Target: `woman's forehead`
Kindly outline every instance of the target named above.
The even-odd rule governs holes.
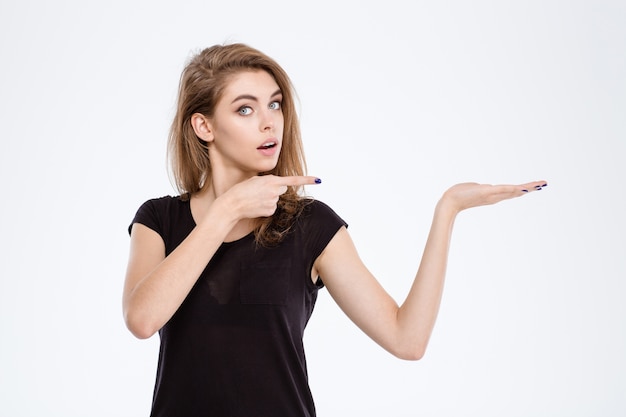
[[[280,89],[274,77],[264,70],[246,70],[234,74],[228,81],[224,91],[224,99],[229,97],[233,98],[242,95],[251,95],[259,98],[268,97],[275,95],[276,91]]]

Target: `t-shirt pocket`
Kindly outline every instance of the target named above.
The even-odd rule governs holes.
[[[286,305],[289,288],[291,269],[291,261],[288,259],[277,262],[259,262],[252,265],[241,265],[240,292],[240,299],[242,304]]]

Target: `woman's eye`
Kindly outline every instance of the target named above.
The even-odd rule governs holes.
[[[242,106],[244,107],[239,108],[238,113],[241,115],[248,115],[252,113],[252,111],[251,107],[247,106]]]
[[[280,110],[281,108],[281,102],[279,101],[275,101],[271,103],[270,102],[269,108],[273,110]]]

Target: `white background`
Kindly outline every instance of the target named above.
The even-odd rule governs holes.
[[[266,52],[285,67],[297,89],[310,174],[321,177],[324,183],[306,191],[332,206],[347,222],[364,261],[393,296],[401,303],[417,268],[436,200],[447,187],[457,182],[518,183],[546,178],[550,186],[517,200],[462,213],[456,222],[446,288],[440,314],[426,357],[418,362],[400,361],[382,350],[351,324],[323,290],[305,337],[312,389],[320,416],[626,416],[626,256],[624,211],[626,138],[626,5],[620,1],[321,1],[166,2],[2,0],[0,7],[0,176],[3,186],[0,222],[0,416],[147,416],[149,411],[158,351],[158,336],[142,342],[126,331],[121,314],[121,292],[129,241],[126,228],[140,204],[149,198],[175,193],[166,174],[165,147],[180,73],[190,54],[216,43],[242,41]]]

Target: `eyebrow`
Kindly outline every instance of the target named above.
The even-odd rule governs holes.
[[[258,98],[252,95],[247,94],[243,94],[238,96],[230,103],[232,104],[240,100],[245,99],[256,101],[258,101]],[[282,90],[278,89],[269,97],[272,98],[278,95],[282,95]]]

